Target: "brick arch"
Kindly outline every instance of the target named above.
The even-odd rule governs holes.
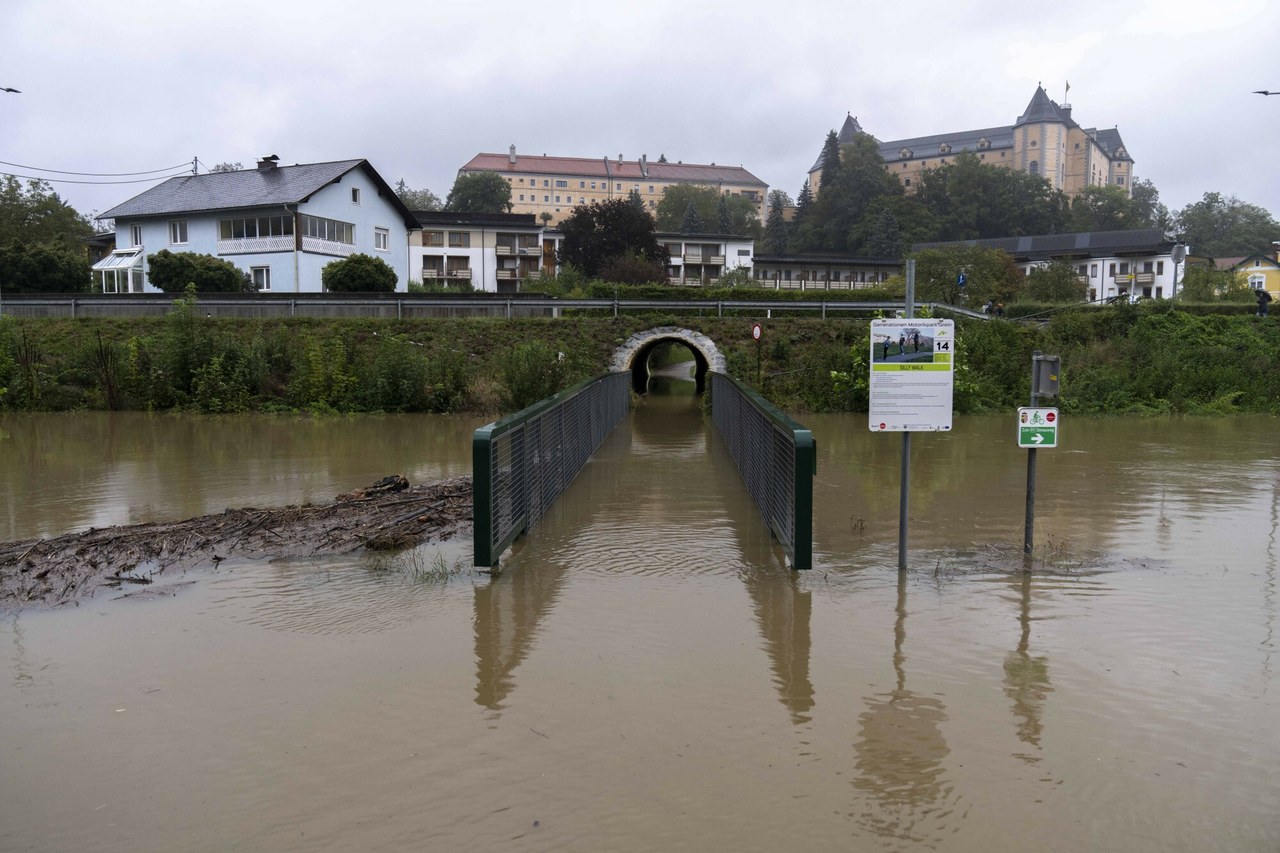
[[[660,327],[633,334],[623,345],[616,349],[610,363],[610,370],[614,372],[630,372],[632,376],[632,387],[639,393],[646,393],[648,381],[647,358],[653,349],[663,343],[672,342],[683,344],[693,352],[696,364],[695,375],[697,390],[700,394],[705,389],[705,377],[708,369],[719,372],[726,372],[726,359],[711,339],[696,331],[675,327]]]

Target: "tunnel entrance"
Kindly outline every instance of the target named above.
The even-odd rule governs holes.
[[[672,344],[683,346],[691,352],[695,364],[694,377],[697,394],[704,393],[708,370],[722,372],[726,370],[725,359],[712,340],[696,331],[674,327],[662,327],[634,334],[630,339],[615,351],[611,364],[611,370],[615,372],[630,372],[632,389],[639,394],[647,393],[650,377],[649,358],[660,346]]]

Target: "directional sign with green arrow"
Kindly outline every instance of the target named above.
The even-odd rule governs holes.
[[[1058,410],[1054,408],[1031,408],[1026,407],[1018,409],[1018,448],[1055,448],[1057,444],[1058,429],[1060,421]]]

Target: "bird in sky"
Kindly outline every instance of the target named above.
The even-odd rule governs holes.
[[[21,91],[14,88],[8,87],[0,87],[0,91],[11,93],[21,93]]]
[[[1275,92],[1264,90],[1255,90],[1253,93],[1265,95],[1280,95],[1280,91]]]

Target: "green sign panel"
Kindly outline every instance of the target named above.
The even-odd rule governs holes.
[[[1057,447],[1058,430],[1060,422],[1059,414],[1057,408],[1031,408],[1026,407],[1018,409],[1018,448],[1053,448]]]

